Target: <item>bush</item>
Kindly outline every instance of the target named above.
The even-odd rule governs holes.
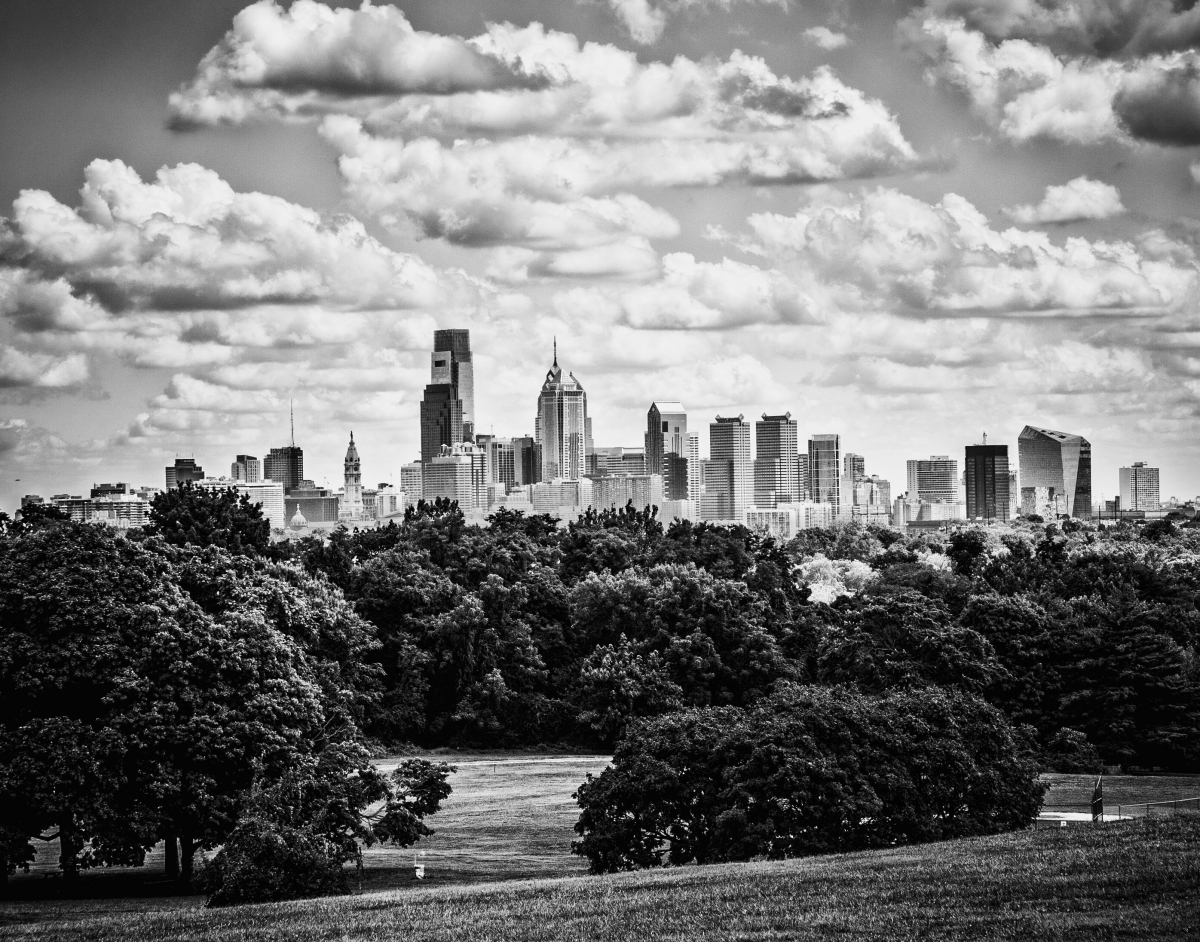
[[[869,697],[851,689],[787,686],[749,710],[730,708],[686,711],[633,724],[616,749],[612,765],[597,778],[590,776],[575,794],[582,811],[572,852],[588,857],[591,872],[610,872],[662,865],[790,857],[1002,832],[1027,826],[1038,812],[1043,791],[1029,747],[998,710],[968,693],[928,688]]]
[[[203,883],[209,895],[208,906],[215,907],[317,897],[347,893],[349,888],[338,845],[308,827],[296,828],[257,816],[240,821],[225,845],[205,869]]]

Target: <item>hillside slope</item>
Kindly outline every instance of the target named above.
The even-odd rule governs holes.
[[[532,881],[385,893],[257,907],[114,915],[81,920],[43,921],[0,928],[0,938],[22,939],[229,942],[245,940],[596,940],[837,939],[841,940],[966,939],[1178,939],[1196,931],[1200,909],[1200,816],[1182,814],[1102,826],[1034,831],[977,839],[791,861],[687,868],[595,878]]]

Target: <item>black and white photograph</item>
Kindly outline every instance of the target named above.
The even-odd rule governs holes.
[[[1186,939],[1200,927],[1200,4],[1193,0],[2,0],[0,21],[0,942],[374,942],[625,942]]]

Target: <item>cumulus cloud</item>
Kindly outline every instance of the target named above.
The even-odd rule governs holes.
[[[1051,185],[1047,187],[1041,202],[1036,205],[1028,204],[1007,208],[1003,211],[1016,221],[1025,224],[1058,223],[1086,220],[1102,220],[1124,213],[1126,209],[1122,203],[1119,190],[1114,186],[1082,176],[1061,185]]]
[[[994,230],[980,211],[962,197],[950,193],[934,205],[890,189],[878,188],[856,198],[821,190],[796,215],[756,214],[747,220],[754,235],[734,243],[775,262],[808,288],[819,311],[822,303],[840,310],[896,310],[924,316],[981,314],[1028,317],[1040,312],[1057,316],[1159,314],[1177,309],[1197,290],[1197,266],[1191,250],[1160,235],[1139,244],[1068,238],[1060,247],[1041,231]]]
[[[1113,140],[1130,143],[1141,140],[1167,145],[1192,146],[1200,141],[1200,55],[1194,50],[1120,57],[1065,53],[1025,38],[994,39],[985,32],[971,28],[965,20],[932,18],[905,22],[902,32],[932,60],[927,77],[960,88],[967,96],[976,112],[1004,135],[1016,141],[1043,138],[1088,145]]]
[[[224,38],[200,61],[195,78],[169,98],[173,124],[178,128],[240,122],[262,114],[302,115],[340,98],[413,94],[449,95],[458,92],[544,85],[546,78],[500,58],[471,41],[415,30],[399,8],[364,3],[360,9],[334,9],[310,0],[297,0],[286,11],[273,0],[260,0],[238,12]]]
[[[610,244],[608,255],[626,254],[635,241],[675,237],[679,227],[666,213],[628,192],[639,187],[710,186],[805,182],[868,176],[914,166],[918,157],[884,104],[841,82],[828,68],[798,79],[774,73],[761,58],[735,52],[726,60],[643,62],[632,52],[541,27],[491,23],[483,34],[453,46],[504,66],[494,79],[427,89],[417,81],[382,83],[377,78],[411,55],[410,46],[447,38],[415,33],[398,10],[378,7],[333,11],[309,2],[285,14],[271,3],[255,4],[205,59],[193,81],[171,99],[174,115],[187,123],[237,123],[257,118],[321,118],[321,132],[340,152],[339,167],[355,204],[390,224],[409,222],[422,235],[473,246],[505,246],[540,252],[578,252]],[[627,3],[621,9],[647,30],[686,1],[663,4]],[[533,266],[548,276],[573,269],[581,259],[568,256]],[[444,60],[411,54],[423,68]],[[617,266],[618,276],[627,276],[629,264]],[[380,25],[374,33],[359,20]]]
[[[805,29],[804,34],[806,38],[821,48],[827,50],[834,50],[842,48],[849,44],[849,38],[845,33],[834,31],[824,25]]]

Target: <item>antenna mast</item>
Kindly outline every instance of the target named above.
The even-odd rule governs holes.
[[[291,447],[294,447],[294,411],[293,400],[289,399],[290,424],[291,434]]]

